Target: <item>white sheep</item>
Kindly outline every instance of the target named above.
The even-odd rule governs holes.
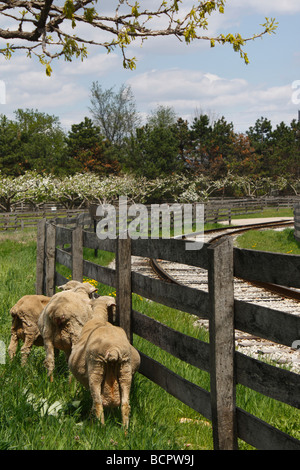
[[[43,340],[38,327],[38,320],[41,313],[45,307],[49,302],[51,298],[43,295],[25,295],[11,308],[10,313],[12,317],[11,338],[8,350],[9,356],[11,360],[15,356],[19,340],[22,340],[24,343],[21,348],[21,364],[25,365],[33,345],[39,346],[43,346]]]
[[[121,328],[104,321],[103,315],[95,315],[84,326],[77,342],[73,347],[68,363],[71,371],[77,380],[90,390],[93,402],[93,410],[97,418],[104,424],[104,416],[103,407],[117,407],[121,405],[122,420],[123,426],[127,429],[129,424],[130,404],[129,398],[132,379],[134,373],[138,370],[140,363],[140,356],[138,352],[130,343],[127,338],[125,331]]]
[[[40,316],[38,323],[39,330],[43,338],[46,355],[44,363],[51,381],[53,381],[53,373],[55,362],[54,353],[54,349],[58,349],[64,351],[67,361],[71,352],[72,348],[77,341],[81,332],[82,328],[87,321],[91,319],[93,314],[92,301],[89,297],[89,287],[84,283],[74,289],[61,292],[55,294]],[[108,317],[108,310],[105,315]]]
[[[44,363],[47,369],[51,381],[53,380],[54,360],[54,349],[64,350],[67,360],[70,354],[72,346],[77,340],[83,326],[92,316],[92,311],[89,297],[86,291],[82,292],[82,288],[77,288],[81,291],[70,290],[61,292],[54,295],[39,317],[38,325],[41,335],[43,338],[46,355]]]

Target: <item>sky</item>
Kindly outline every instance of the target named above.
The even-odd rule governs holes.
[[[27,58],[25,52],[16,52],[10,61],[0,56],[0,81],[5,84],[5,103],[0,99],[0,113],[14,120],[14,111],[18,109],[33,109],[59,117],[62,127],[66,131],[83,120],[85,116],[92,117],[89,109],[92,83],[97,81],[104,89],[115,87],[116,92],[122,84],[130,85],[135,98],[137,110],[144,118],[161,105],[173,108],[177,116],[190,121],[200,113],[206,113],[213,119],[224,118],[233,124],[236,132],[244,132],[262,117],[269,119],[274,127],[282,121],[289,125],[293,119],[297,119],[300,108],[300,5],[300,0],[227,0],[224,14],[215,14],[210,17],[208,33],[216,34],[239,33],[243,36],[249,36],[262,30],[261,24],[265,22],[265,17],[275,17],[279,24],[276,35],[268,35],[247,44],[244,49],[248,54],[250,62],[247,66],[230,45],[211,47],[207,41],[197,41],[188,46],[174,38],[157,38],[146,41],[141,48],[139,44],[131,46],[132,54],[137,57],[137,68],[132,71],[123,69],[122,58],[118,52],[107,53],[100,47],[88,46],[88,58],[83,61],[76,59],[71,63],[61,59],[51,64],[53,71],[51,77],[46,76],[44,68],[36,60]],[[98,7],[108,5],[108,0],[102,0]],[[183,0],[184,7],[194,2]],[[144,2],[149,0],[140,0],[140,5]],[[0,19],[0,28],[4,21]]]

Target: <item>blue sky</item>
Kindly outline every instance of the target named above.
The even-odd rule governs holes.
[[[251,62],[248,66],[229,45],[212,48],[204,41],[187,46],[174,38],[149,39],[142,47],[136,45],[132,47],[132,52],[138,59],[136,71],[123,70],[121,56],[117,53],[108,54],[99,47],[89,47],[89,56],[83,63],[76,59],[72,64],[61,60],[52,63],[53,73],[50,78],[46,76],[43,67],[34,60],[27,58],[25,53],[16,53],[9,62],[0,56],[0,78],[6,84],[6,104],[0,104],[0,112],[13,119],[13,111],[19,108],[32,108],[58,116],[64,129],[68,130],[72,124],[79,123],[86,116],[90,116],[90,89],[93,81],[98,81],[105,89],[114,86],[118,89],[123,84],[130,85],[136,100],[137,109],[144,117],[159,105],[172,106],[178,116],[191,120],[199,112],[207,113],[213,118],[224,116],[226,120],[233,122],[236,132],[244,132],[262,116],[270,119],[274,127],[283,120],[289,125],[292,119],[297,118],[300,107],[293,99],[292,83],[300,79],[300,38],[299,34],[300,14],[300,0],[227,0],[224,15],[217,14],[211,17],[210,30],[213,34],[235,32],[248,36],[261,30],[260,24],[265,22],[265,17],[275,17],[279,24],[276,35],[267,36],[247,44],[245,49]],[[193,3],[189,0],[183,0],[183,5]]]

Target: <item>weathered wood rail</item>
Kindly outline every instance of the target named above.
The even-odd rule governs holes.
[[[0,231],[23,230],[29,228],[37,227],[38,221],[44,218],[51,220],[55,217],[62,217],[62,218],[74,216],[82,213],[85,211],[78,209],[71,210],[69,209],[59,209],[53,204],[52,208],[47,206],[41,210],[25,212],[10,212],[0,213]]]
[[[241,384],[267,396],[296,408],[300,409],[300,375],[249,357],[235,350],[234,328],[290,347],[294,341],[300,339],[300,317],[234,299],[233,284],[234,275],[245,279],[264,281],[296,288],[300,288],[300,256],[274,254],[234,248],[230,239],[211,245],[205,243],[201,250],[195,251],[186,250],[185,241],[172,239],[113,239],[99,240],[95,233],[84,230],[83,225],[71,228],[42,220],[38,227],[37,266],[36,292],[52,296],[56,287],[67,280],[56,271],[56,262],[71,269],[73,278],[81,281],[83,275],[116,288],[118,322],[125,330],[131,340],[133,333],[147,340],[181,360],[209,373],[211,384],[210,392],[185,379],[158,362],[142,353],[140,372],[165,390],[212,422],[214,449],[238,449],[238,437],[258,449],[278,450],[300,450],[300,441],[279,430],[236,406],[236,385]],[[152,257],[208,269],[209,292],[173,284],[147,277],[131,270],[131,256]],[[176,309],[210,320],[210,339],[209,343],[190,337],[132,309],[132,293]],[[116,253],[116,269],[101,266],[83,259],[83,246]],[[71,250],[66,251],[61,247],[66,244],[71,245]]]

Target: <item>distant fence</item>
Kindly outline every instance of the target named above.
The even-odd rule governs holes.
[[[221,198],[215,197],[209,198],[209,203],[216,205],[222,205],[241,208],[244,206],[248,207],[258,205],[265,208],[270,207],[275,208],[288,207],[292,208],[295,203],[300,203],[300,196],[261,196],[263,197],[249,198],[251,197],[237,198],[227,197]]]
[[[186,250],[185,241],[172,239],[113,239],[99,240],[94,232],[85,230],[84,225],[89,221],[82,218],[77,223],[70,219],[65,222],[73,223],[73,227],[43,220],[38,223],[36,292],[40,294],[53,295],[57,286],[68,280],[56,271],[56,262],[71,269],[73,279],[81,281],[84,275],[99,282],[116,288],[117,313],[118,323],[132,340],[133,333],[147,340],[183,361],[209,373],[211,386],[210,392],[187,380],[141,352],[141,364],[139,372],[212,422],[214,449],[238,449],[238,437],[258,449],[278,450],[300,450],[300,441],[279,430],[236,406],[236,385],[241,384],[267,396],[296,408],[300,408],[300,375],[257,360],[235,351],[234,328],[289,347],[300,338],[300,317],[257,305],[234,299],[233,282],[234,276],[250,280],[263,281],[291,287],[300,288],[300,256],[278,254],[233,248],[231,238],[215,244],[205,244],[200,251]],[[209,292],[156,280],[131,270],[131,256],[156,258],[208,269]],[[132,292],[164,305],[209,320],[209,343],[190,337],[132,309]],[[101,266],[83,259],[83,247],[108,251],[116,253],[116,269]],[[63,248],[66,244],[70,247],[66,252]]]
[[[228,221],[228,224],[231,224],[234,216],[241,216],[250,214],[259,213],[263,211],[263,207],[258,204],[243,204],[243,207],[235,206],[231,207],[226,205],[222,205],[207,203],[204,204],[204,217],[203,222],[206,224],[214,224],[223,221]],[[90,204],[89,208],[89,212],[91,216],[94,220],[97,219],[96,214],[98,204]],[[172,229],[174,226],[174,213],[172,210],[173,203],[169,203],[168,208],[170,216],[170,228]],[[194,202],[192,205],[193,221],[196,221],[195,214],[195,209],[196,205]],[[119,220],[119,208],[116,204],[115,208],[116,212],[116,219]],[[162,217],[163,209],[159,215],[160,229],[162,226]],[[145,205],[149,214],[151,213],[151,205]],[[181,221],[181,213],[177,211],[177,215]],[[183,214],[183,204],[179,204]],[[130,220],[130,217],[127,218]]]
[[[82,213],[85,211],[78,209],[71,210],[69,209],[58,209],[55,205],[51,208],[45,208],[42,210],[27,212],[10,212],[0,213],[0,231],[10,231],[23,230],[27,228],[32,228],[37,226],[38,221],[44,218],[49,219],[53,219],[53,217],[69,217],[77,215]]]
[[[216,223],[227,220],[230,225],[234,217],[260,213],[266,208],[271,207],[277,210],[281,208],[292,208],[298,202],[300,205],[300,197],[269,197],[252,199],[248,198],[212,198],[208,201],[204,203],[204,223]],[[19,203],[13,206],[13,211],[0,213],[0,230],[21,230],[27,227],[35,227],[39,219],[44,217],[50,219],[57,217],[68,217],[80,213],[88,213],[88,208],[91,215],[95,216],[96,210],[98,204],[92,203],[86,203],[87,208],[66,209],[61,203],[51,202],[40,204],[34,211],[29,203]],[[171,214],[171,225],[172,223],[172,212]]]
[[[294,231],[295,238],[299,243],[300,241],[300,203],[298,204],[296,204],[294,208],[294,219],[295,233]]]

